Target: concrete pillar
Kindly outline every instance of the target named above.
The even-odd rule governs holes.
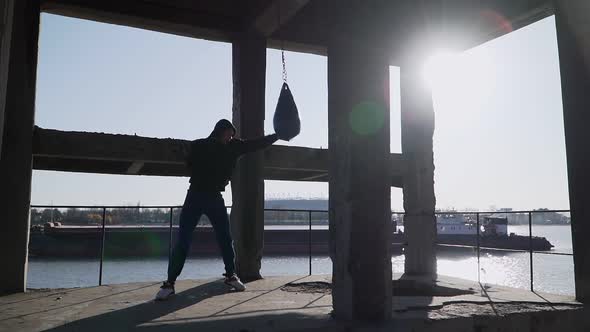
[[[13,21],[6,93],[6,104],[4,121],[3,146],[0,156],[0,210],[2,214],[0,218],[0,259],[3,271],[0,275],[0,293],[23,292],[26,286],[27,257],[29,226],[30,195],[32,167],[32,139],[34,119],[37,55],[40,11],[38,0],[20,0],[14,2]]]
[[[0,154],[2,150],[2,143],[4,123],[4,117],[6,102],[6,85],[8,77],[8,61],[10,57],[10,46],[12,31],[12,21],[14,6],[14,0],[4,0],[0,6]]]
[[[232,180],[232,192],[233,202],[231,214],[232,229],[237,257],[237,271],[241,279],[246,281],[260,279],[260,271],[263,247],[264,215],[263,151],[245,155],[239,162]],[[238,137],[246,139],[257,138],[264,135],[266,56],[266,41],[264,37],[255,33],[244,32],[237,36],[232,45],[233,65],[233,122],[238,131]]]
[[[335,317],[339,319],[386,320],[391,318],[392,302],[392,274],[390,244],[391,235],[390,158],[389,70],[388,53],[361,46],[356,38],[331,41],[328,50],[329,195],[330,225],[330,253],[333,264],[333,304]]]
[[[576,299],[587,304],[590,299],[590,243],[587,239],[590,235],[590,154],[588,150],[588,142],[590,142],[590,94],[590,41],[588,37],[590,33],[590,2],[583,0],[555,0],[556,17],[556,21],[561,77],[568,176],[574,261]]]
[[[407,244],[405,251],[405,273],[415,275],[436,276],[436,253],[435,249],[436,231],[434,180],[433,145],[434,123],[434,113],[431,92],[426,83],[422,78],[417,67],[405,66],[401,68],[401,115],[402,153],[407,163],[406,173],[403,180],[404,220],[404,228]]]

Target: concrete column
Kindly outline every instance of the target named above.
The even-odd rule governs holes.
[[[263,168],[263,151],[245,155],[239,162],[232,180],[232,188],[233,204],[231,214],[232,229],[237,257],[237,271],[241,279],[246,281],[260,279],[260,273],[263,245],[264,221],[264,191]],[[238,131],[238,137],[246,139],[257,138],[264,135],[266,54],[266,39],[258,34],[245,32],[238,35],[233,43],[232,51],[233,57],[233,122]]]
[[[590,33],[590,2],[583,0],[555,0],[557,34],[561,75],[567,161],[574,263],[576,299],[587,304],[590,299],[590,243],[588,239],[590,234],[590,157],[588,146],[590,139],[590,94],[590,41],[588,37]]]
[[[389,68],[387,53],[361,46],[356,39],[351,38],[332,42],[328,49],[329,171],[330,252],[333,265],[333,304],[335,316],[339,319],[386,320],[391,318],[392,302],[392,274],[390,244],[391,234],[390,159]]]
[[[405,251],[405,273],[415,275],[436,276],[436,253],[435,249],[436,231],[434,180],[433,145],[434,123],[434,113],[431,92],[419,73],[420,71],[409,66],[401,68],[401,114],[402,152],[407,164],[406,172],[403,183],[404,217],[404,227],[407,244]]]
[[[0,154],[2,150],[2,143],[4,123],[4,117],[6,102],[6,88],[8,76],[8,62],[10,55],[10,46],[12,31],[12,19],[14,8],[14,0],[4,0],[0,6]]]
[[[32,139],[34,119],[37,55],[40,11],[38,0],[20,0],[14,2],[13,21],[7,84],[6,89],[6,104],[4,121],[3,146],[0,157],[0,210],[2,214],[0,218],[0,261],[3,267],[0,276],[0,293],[23,292],[26,286],[27,256],[29,229],[29,218],[32,165]]]

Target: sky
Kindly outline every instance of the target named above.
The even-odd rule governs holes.
[[[434,143],[437,207],[463,209],[513,208],[518,209],[548,208],[569,209],[559,69],[554,17],[551,17],[460,54],[435,53],[425,70],[425,84],[432,84],[436,124]],[[207,41],[42,13],[37,80],[36,124],[45,128],[192,139],[208,136],[218,118],[231,118],[232,94],[231,61],[231,44]],[[32,204],[75,205],[181,205],[188,185],[188,178],[88,174],[33,171]],[[288,77],[302,120],[302,133],[292,141],[278,144],[327,148],[327,57],[286,51]],[[329,186],[325,183],[265,181],[266,198],[327,198]],[[265,132],[272,133],[272,116],[282,82],[280,52],[268,49],[267,55]],[[391,152],[401,153],[400,121],[399,68],[391,66]],[[402,189],[392,188],[392,210],[402,210]],[[229,186],[225,201],[231,205]]]

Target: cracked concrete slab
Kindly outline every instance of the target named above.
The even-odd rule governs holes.
[[[332,295],[320,292],[297,292],[281,290],[288,283],[329,282],[330,276],[270,277],[250,283],[246,292],[233,292],[220,280],[185,280],[177,282],[177,294],[168,301],[156,303],[153,299],[160,283],[137,283],[73,289],[32,291],[27,293],[0,297],[0,331],[124,331],[135,330],[158,331],[328,331],[440,331],[446,328],[456,331],[473,331],[479,326],[485,326],[487,331],[515,331],[535,326],[538,331],[550,331],[558,325],[561,331],[578,331],[589,326],[587,309],[570,297],[548,294],[536,294],[527,291],[492,285],[483,291],[468,295],[438,297],[412,296],[394,296],[393,321],[378,326],[355,322],[334,321],[331,316]],[[435,284],[447,287],[455,287],[466,290],[481,286],[471,281],[440,276]],[[519,328],[506,328],[513,325]]]

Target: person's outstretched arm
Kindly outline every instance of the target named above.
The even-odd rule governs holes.
[[[235,146],[236,151],[239,155],[256,151],[261,150],[270,146],[278,140],[277,134],[268,135],[257,139],[246,140],[236,139],[232,140],[231,144]]]

